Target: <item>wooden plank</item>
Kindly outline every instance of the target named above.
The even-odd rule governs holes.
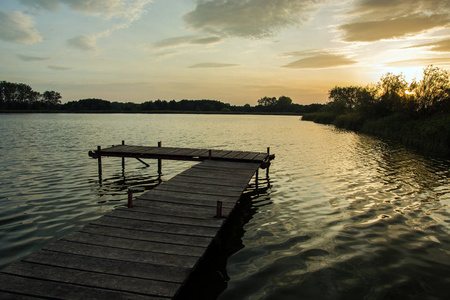
[[[201,184],[206,185],[227,186],[231,187],[234,186],[246,187],[249,181],[249,177],[236,177],[224,176],[223,173],[219,176],[212,177],[207,175],[203,172],[190,172],[175,177],[170,180],[172,182],[180,182]]]
[[[69,283],[75,285],[80,285],[93,288],[98,288],[117,291],[118,292],[127,292],[135,294],[165,297],[170,297],[174,295],[182,284],[176,283],[137,278],[132,278],[124,276],[78,270],[25,262],[13,267],[8,267],[3,270],[4,273],[31,278],[36,278],[42,280],[46,280],[59,283]]]
[[[108,290],[70,284],[54,282],[45,280],[35,279],[27,277],[18,276],[2,273],[0,273],[0,280],[1,284],[0,291],[17,293],[20,295],[41,297],[47,299],[51,298],[62,299],[77,299],[81,300],[90,299],[94,296],[98,299],[125,299],[135,300],[164,299],[163,297],[155,297],[151,298],[147,295],[140,295],[112,290]]]
[[[223,186],[219,188],[216,186],[212,186],[198,185],[187,183],[181,183],[183,182],[177,183],[175,182],[170,184],[160,185],[154,189],[161,190],[180,192],[195,194],[214,195],[219,195],[232,196],[238,198],[243,191],[243,189],[231,188]]]
[[[174,254],[194,256],[202,256],[207,247],[196,247],[181,245],[170,244],[132,239],[121,237],[115,237],[98,234],[94,234],[82,232],[74,232],[62,238],[61,240],[86,244],[120,248],[121,249],[126,249],[142,251],[147,251],[150,249],[154,252],[170,254]]]
[[[225,205],[225,203],[233,203],[228,207],[234,207],[236,200],[235,196],[212,195],[204,194],[196,194],[172,191],[168,190],[157,190],[153,189],[151,194],[149,193],[145,193],[141,195],[136,198],[138,200],[140,199],[150,201],[162,201],[168,203],[172,203],[192,205],[193,207],[197,206],[201,207],[203,206],[207,207],[216,206],[216,201],[223,201]]]
[[[160,204],[164,204],[182,207],[185,207],[189,210],[197,210],[199,211],[204,210],[209,212],[211,209],[216,207],[217,201],[222,201],[223,205],[223,208],[232,209],[236,205],[236,200],[229,197],[222,197],[219,195],[214,195],[196,194],[177,192],[171,191],[159,190],[154,192],[151,194],[144,194],[136,198],[133,205],[140,207],[144,207],[152,208],[154,203]],[[207,197],[207,199],[200,199],[195,196],[203,197]],[[178,197],[171,197],[174,193]]]
[[[195,218],[179,216],[175,216],[171,214],[155,214],[153,211],[152,213],[148,211],[144,212],[140,212],[132,209],[121,209],[119,210],[115,210],[109,213],[108,212],[108,216],[119,218],[124,218],[145,221],[159,222],[182,225],[195,226],[199,226],[215,228],[220,228],[222,225],[222,221],[219,219],[214,219],[215,210],[211,210],[209,213],[205,214],[203,218]]]
[[[109,247],[96,245],[89,245],[80,243],[61,240],[59,240],[54,243],[48,245],[43,249],[53,251],[81,255],[110,259],[118,259],[132,262],[145,263],[167,266],[186,268],[193,268],[199,259],[194,256],[177,255],[146,251],[141,251]]]
[[[225,159],[235,159],[235,158],[243,153],[242,151],[231,151],[231,152],[224,156],[222,157]]]
[[[155,222],[143,221],[126,219],[122,218],[116,218],[108,216],[105,216],[101,218],[93,221],[91,224],[122,228],[131,229],[141,230],[151,232],[156,232],[176,234],[183,234],[187,236],[215,237],[216,232],[217,232],[215,228],[208,227],[194,226],[182,226],[175,224]]]
[[[231,150],[212,150],[212,158],[221,158],[225,156],[231,152]]]
[[[144,201],[140,200],[133,202],[133,209],[131,210],[128,208],[118,208],[115,210],[124,210],[131,211],[143,214],[156,214],[162,216],[181,217],[185,217],[187,216],[192,219],[198,219],[202,220],[209,219],[214,215],[216,211],[215,206],[212,205],[208,207],[201,207],[189,205],[180,205],[172,203],[167,203],[159,201]],[[214,223],[221,223],[222,223],[215,220]],[[228,206],[224,209],[229,209],[230,205]],[[191,223],[192,226],[195,223]],[[157,219],[152,219],[155,221]]]
[[[154,190],[158,190],[173,191],[197,194],[217,195],[232,196],[238,198],[245,189],[241,187],[218,186],[199,184],[183,182],[174,182],[176,181],[165,184],[161,184],[157,186]]]
[[[130,277],[155,280],[178,283],[182,283],[190,272],[190,268],[184,268],[156,265],[157,264],[140,263],[117,259],[108,259],[57,252],[42,250],[25,258],[23,261],[37,263],[47,265],[101,273],[126,276]]]
[[[0,291],[0,299],[9,300],[30,300],[43,299],[47,299],[47,298],[32,296],[19,295],[14,293],[4,292]]]
[[[81,229],[81,232],[100,234],[107,236],[122,237],[139,240],[148,241],[159,242],[168,244],[172,245],[183,245],[201,247],[206,247],[210,244],[212,239],[210,237],[192,236],[183,235],[157,232],[152,232],[137,230],[121,228],[116,227],[112,228],[108,226],[102,226],[90,224]]]

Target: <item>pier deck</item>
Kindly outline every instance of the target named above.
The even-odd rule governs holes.
[[[22,299],[41,298],[64,299],[170,299],[178,297],[180,290],[196,267],[226,221],[226,217],[232,210],[251,179],[263,162],[269,158],[267,153],[242,152],[231,157],[231,161],[225,161],[228,154],[215,150],[216,159],[205,160],[136,198],[131,208],[119,207],[87,225],[79,231],[70,234],[47,246],[43,249],[11,265],[0,271],[0,299]],[[135,148],[115,146],[101,151],[102,156],[121,156],[148,158],[188,159],[201,160],[211,157],[208,150],[189,149],[183,152],[178,147],[165,150],[175,150],[171,154],[159,147]],[[221,201],[223,207],[222,218],[216,218],[217,201]]]

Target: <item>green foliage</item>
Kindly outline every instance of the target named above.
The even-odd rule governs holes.
[[[326,111],[320,111],[322,112],[307,113],[302,116],[302,120],[308,121],[312,121],[317,123],[326,124],[332,124],[338,115],[332,112]]]
[[[5,110],[25,110],[48,109],[52,109],[56,108],[60,101],[61,95],[54,91],[46,91],[42,94],[32,89],[29,85],[22,83],[15,83],[4,81],[0,81],[0,109]]]
[[[414,80],[409,87],[403,75],[385,74],[376,85],[364,87],[335,87],[329,91],[329,101],[320,112],[304,115],[302,120],[309,120],[319,123],[333,124],[338,127],[375,135],[385,138],[392,139],[428,152],[432,152],[441,155],[450,155],[450,79],[448,71],[428,65],[423,72],[423,77],[421,81]]]
[[[348,114],[339,115],[334,119],[332,123],[336,126],[340,128],[343,128],[355,131],[357,131],[361,128],[365,121],[365,118],[361,115],[357,113],[346,113]]]
[[[423,69],[423,79],[418,82],[414,80],[411,85],[411,89],[414,93],[415,97],[414,101],[417,103],[417,112],[422,116],[429,116],[437,113],[448,112],[449,105],[448,104],[450,97],[450,72],[431,65]]]

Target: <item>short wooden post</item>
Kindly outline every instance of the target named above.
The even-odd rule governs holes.
[[[217,201],[216,212],[216,218],[221,218],[222,216],[222,201]]]
[[[125,170],[125,157],[122,157],[122,172],[126,171]],[[125,141],[123,139],[122,141],[122,145],[125,145]]]
[[[256,171],[255,178],[255,182],[256,190],[259,194],[259,167]]]
[[[208,159],[211,159],[212,157],[212,150],[209,150],[208,155]]]
[[[129,188],[128,191],[128,208],[132,208],[133,206],[133,202],[132,204],[133,198],[133,192],[132,188]]]
[[[269,166],[266,169],[266,176],[268,183],[269,181],[269,177],[268,179],[269,174],[270,162],[270,147],[267,147],[267,158],[269,162]]]
[[[101,146],[97,146],[97,150],[98,166],[98,171],[100,178],[102,175],[102,167],[101,150]]]
[[[158,159],[158,175],[161,176],[162,172],[162,160],[160,159]],[[158,147],[162,147],[162,143],[160,140],[158,143]]]

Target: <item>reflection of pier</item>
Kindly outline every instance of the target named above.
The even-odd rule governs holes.
[[[267,168],[273,158],[269,153],[233,151],[120,145],[91,152],[90,156],[98,159],[99,173],[101,177],[101,157],[131,157],[140,159],[172,159],[201,161],[194,166],[136,198],[129,198],[128,207],[121,207],[92,222],[79,231],[68,235],[41,250],[6,268],[0,272],[0,298],[21,298],[33,297],[75,299],[105,298],[150,299],[184,298],[189,292],[197,277],[192,275],[196,267],[205,263],[203,259],[210,249],[220,247],[220,236],[231,212],[251,179],[256,173],[255,184],[258,185],[258,168]]]

